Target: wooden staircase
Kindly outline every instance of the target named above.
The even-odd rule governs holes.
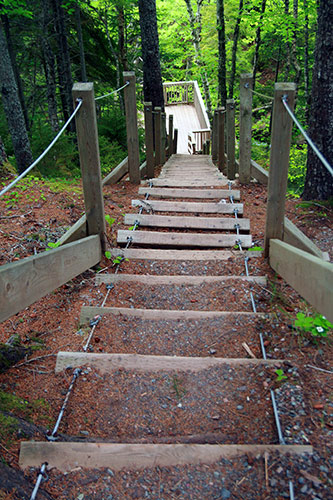
[[[44,462],[64,472],[78,467],[137,470],[150,467],[205,463],[213,463],[223,458],[277,451],[283,454],[311,452],[311,446],[285,445],[278,442],[269,395],[256,385],[257,369],[269,370],[281,365],[282,360],[262,359],[258,348],[254,359],[241,356],[242,349],[230,344],[230,338],[236,345],[249,324],[259,324],[268,315],[265,310],[253,311],[249,295],[252,287],[266,284],[266,276],[248,276],[245,272],[233,274],[234,264],[248,255],[255,259],[260,257],[260,252],[246,252],[252,244],[249,219],[244,219],[240,190],[234,189],[212,163],[209,156],[174,155],[166,163],[158,178],[144,182],[138,194],[146,198],[133,200],[132,205],[141,209],[139,214],[125,214],[125,224],[132,226],[139,223],[138,230],[119,230],[117,240],[120,247],[132,242],[129,248],[113,248],[111,254],[131,260],[123,265],[124,273],[98,275],[95,282],[113,287],[104,307],[82,307],[81,323],[100,316],[99,337],[117,335],[121,325],[130,325],[121,352],[94,352],[60,352],[57,357],[56,372],[70,368],[83,367],[98,371],[107,387],[113,387],[113,374],[125,373],[128,409],[122,394],[118,394],[118,404],[124,404],[124,413],[134,418],[131,434],[120,442],[111,427],[114,422],[111,392],[104,392],[103,385],[91,396],[94,402],[110,397],[111,430],[104,428],[101,418],[96,414],[96,434],[103,437],[103,442],[21,442],[20,467],[38,467]],[[167,407],[166,411],[173,415],[175,424],[163,430],[163,418],[158,414],[159,433],[152,423],[145,426],[148,433],[143,432],[142,413],[131,415],[133,401],[138,408],[145,397],[157,398],[161,384],[149,394],[138,397],[133,387],[143,375],[160,381],[161,375],[185,376],[188,395],[177,394],[176,403],[160,396]],[[186,421],[185,434],[198,434],[195,404],[200,405],[200,411],[211,415],[202,425],[201,435],[214,432],[217,420],[223,420],[224,437],[208,440],[209,444],[202,438],[195,444],[177,435],[177,422]],[[267,406],[266,419],[251,423],[246,418],[246,409],[237,413],[237,424],[233,423],[235,415],[227,405],[235,399],[242,410],[247,405]],[[235,383],[253,385],[255,394],[247,398],[235,393]],[[198,269],[208,264],[226,270],[221,274],[200,274]],[[196,388],[199,400],[190,400],[190,388],[204,381],[207,376],[207,386]],[[140,264],[144,274],[127,273],[125,268]],[[219,344],[218,351],[210,349],[206,337],[212,330],[212,345]],[[122,414],[117,411],[117,428],[128,428],[122,421]],[[138,340],[140,335],[150,339],[143,349]],[[80,384],[90,383],[89,374],[87,383],[79,379],[76,399],[80,397]],[[235,432],[235,425],[246,429],[245,434]],[[242,251],[235,249],[240,239]],[[178,273],[181,265],[185,273]],[[219,408],[215,417],[214,407]]]

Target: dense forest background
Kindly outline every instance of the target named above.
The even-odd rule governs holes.
[[[45,148],[73,110],[71,88],[74,81],[94,81],[96,97],[122,86],[122,71],[135,71],[137,77],[138,106],[142,108],[143,96],[143,71],[138,2],[129,0],[32,0],[28,2],[16,0],[1,0],[0,5],[0,52],[2,59],[0,77],[3,81],[0,108],[0,163],[3,175],[14,167],[19,171],[23,169],[15,153],[15,134],[18,128],[26,130],[26,136],[16,140],[27,148],[31,147],[31,154],[34,159]],[[162,75],[163,81],[198,80],[209,112],[227,98],[234,97],[238,101],[239,73],[250,72],[255,73],[255,92],[253,102],[253,158],[268,167],[269,155],[271,100],[275,81],[293,81],[297,83],[296,113],[304,127],[308,125],[317,23],[318,0],[199,0],[156,0]],[[126,156],[126,135],[122,94],[118,93],[98,102],[98,120],[102,170],[107,173]],[[55,177],[74,177],[80,175],[73,126],[61,139],[37,168],[41,175]],[[297,196],[302,193],[306,170],[307,146],[295,128],[290,161],[289,191]],[[10,91],[16,84],[18,103],[8,103]],[[23,114],[13,119],[18,107]],[[9,82],[12,70],[15,82]],[[14,122],[10,125],[9,114]],[[4,57],[6,50],[10,59]],[[25,158],[28,164],[29,154]]]

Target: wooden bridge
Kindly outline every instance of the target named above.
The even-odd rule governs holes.
[[[266,282],[266,276],[250,275],[246,264],[248,258],[263,259],[262,252],[246,252],[252,243],[249,221],[242,202],[242,186],[231,172],[239,171],[239,177],[252,177],[268,182],[268,200],[265,254],[269,256],[271,266],[331,320],[332,266],[323,260],[319,250],[294,228],[281,211],[285,196],[287,167],[284,151],[281,157],[281,142],[287,150],[292,127],[280,103],[281,94],[287,93],[292,101],[294,89],[277,83],[274,110],[270,177],[248,157],[245,148],[240,163],[229,160],[234,157],[231,119],[219,110],[214,123],[212,143],[218,166],[214,164],[210,155],[173,154],[174,146],[173,130],[169,128],[169,138],[164,134],[160,113],[155,114],[155,129],[151,119],[153,111],[149,102],[145,105],[147,160],[140,168],[137,159],[133,123],[128,128],[129,156],[104,182],[115,182],[128,172],[133,180],[149,175],[138,188],[138,197],[132,201],[133,212],[125,215],[125,224],[133,228],[117,232],[118,247],[110,249],[114,257],[143,263],[152,261],[160,263],[162,272],[145,274],[127,273],[98,275],[97,282],[117,287],[133,285],[134,306],[118,307],[111,289],[101,307],[82,307],[81,322],[88,323],[97,318],[106,331],[123,321],[141,321],[143,335],[152,330],[169,331],[158,350],[154,351],[154,339],[158,333],[151,337],[151,349],[141,353],[139,344],[124,352],[59,352],[55,372],[88,366],[104,375],[106,383],[111,385],[113,373],[122,368],[127,381],[128,399],[144,412],[143,395],[138,399],[130,381],[138,375],[147,374],[149,388],[161,374],[170,373],[175,377],[186,373],[187,387],[200,392],[200,403],[193,401],[193,416],[203,405],[213,411],[211,399],[225,391],[225,401],[237,399],[233,383],[228,387],[222,384],[227,372],[233,380],[252,381],[257,366],[265,370],[282,364],[283,360],[266,359],[265,352],[257,350],[254,358],[245,358],[241,355],[207,356],[201,348],[191,350],[191,342],[178,342],[190,330],[195,338],[205,330],[214,331],[217,323],[219,331],[226,334],[226,340],[220,337],[220,352],[229,354],[230,324],[236,329],[232,335],[242,335],[242,329],[250,320],[254,324],[264,318],[269,319],[265,310],[257,311],[253,300],[252,287]],[[228,426],[232,419],[226,412],[223,418],[224,426],[232,433],[234,440],[214,434],[216,416],[212,416],[205,429],[206,435],[213,435],[213,443],[199,436],[195,444],[182,436],[183,441],[177,439],[177,426],[172,427],[175,436],[163,442],[157,435],[152,439],[149,433],[137,440],[136,426],[123,442],[116,442],[97,415],[98,436],[103,435],[103,442],[22,441],[19,465],[23,468],[38,467],[45,463],[64,472],[80,467],[94,468],[107,467],[115,471],[203,463],[208,464],[250,453],[255,455],[276,451],[283,454],[311,452],[313,447],[287,444],[280,432],[272,431],[277,418],[270,407],[265,418],[253,424],[246,421],[247,438],[237,436]],[[86,216],[62,239],[63,247],[0,268],[1,299],[0,319],[4,320],[79,273],[99,262],[105,243],[104,236],[105,228],[100,170],[91,152],[96,150],[96,134],[90,130],[96,125],[92,89],[86,85],[75,87],[75,94],[83,99],[83,111],[77,114],[77,123],[86,207]],[[179,83],[165,85],[166,100],[176,123],[178,109],[189,104],[196,92],[195,83],[179,87]],[[204,297],[211,286],[217,292],[222,283],[226,298],[228,287],[242,285],[241,301],[218,308]],[[144,291],[156,286],[169,288],[168,293],[156,292],[157,300],[148,307],[143,306]],[[214,375],[214,386],[203,395],[196,386],[196,381]],[[126,91],[128,111],[135,102],[135,87],[132,80]],[[165,399],[166,407],[177,423],[182,417],[179,413],[182,403],[175,408]],[[215,264],[215,273],[199,275],[194,270],[197,266]],[[204,307],[196,309],[197,300],[192,301],[191,294],[196,293],[199,287]],[[98,402],[108,397],[105,384],[94,396]],[[266,398],[259,391],[248,404],[258,404]],[[176,273],[180,263],[187,263],[187,274]],[[151,174],[155,166],[163,164],[158,178]],[[252,438],[255,428],[264,429],[260,437]],[[239,262],[244,264],[243,270],[234,274]],[[240,114],[248,115],[246,100]],[[226,147],[224,143],[224,127],[228,124]],[[152,149],[152,135],[155,131],[155,150]],[[217,270],[220,264],[227,271],[222,274]],[[187,431],[190,435],[194,430],[189,423]],[[246,145],[247,137],[241,137],[241,143]],[[235,109],[228,102],[232,117]],[[205,123],[199,120],[200,129],[205,128]],[[240,134],[247,133],[243,123]],[[183,298],[176,304],[178,292]],[[170,273],[170,263],[176,271]],[[121,414],[117,426],[123,423]],[[175,296],[175,287],[181,287]],[[169,155],[166,162],[160,160]],[[78,376],[79,393],[81,381]]]

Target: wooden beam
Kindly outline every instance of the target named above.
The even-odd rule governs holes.
[[[195,187],[199,188],[202,187],[222,187],[227,185],[225,181],[221,179],[215,178],[214,180],[196,181],[188,180],[188,181],[181,179],[178,180],[174,179],[163,178],[159,177],[160,178],[153,179],[153,187],[182,187],[186,188]],[[142,184],[146,185],[150,181],[143,181]]]
[[[74,102],[82,98],[82,105],[75,117],[76,123],[78,145],[83,186],[85,208],[87,232],[88,235],[98,234],[101,240],[103,250],[105,246],[105,225],[104,202],[102,192],[102,188],[98,136],[96,113],[96,106],[94,96],[93,83],[78,83],[74,84],[72,93]]]
[[[217,162],[218,168],[220,172],[224,172],[225,170],[225,108],[223,107],[218,109],[218,127],[217,150]]]
[[[140,224],[140,226],[147,227],[161,227],[191,229],[214,230],[228,230],[235,231],[236,220],[232,218],[213,217],[179,216],[150,215],[144,214],[126,214],[125,216],[124,223],[128,225],[134,225],[137,220]],[[240,230],[245,231],[250,231],[250,223],[249,219],[240,218],[236,221],[239,225]]]
[[[293,246],[309,253],[327,261],[329,261],[329,256],[327,252],[322,252],[300,229],[287,218],[285,216],[284,223],[284,228],[283,241]]]
[[[41,253],[0,267],[0,321],[3,321],[20,311],[47,294],[96,264],[101,260],[101,246],[98,234],[83,239],[76,242],[70,243],[65,246]]]
[[[69,367],[73,368],[86,365],[96,368],[102,373],[109,373],[117,369],[133,370],[143,372],[170,371],[184,371],[188,370],[196,372],[213,367],[227,364],[233,366],[246,365],[250,366],[281,365],[284,361],[274,359],[266,360],[259,358],[223,358],[209,357],[159,356],[134,354],[106,353],[97,353],[71,352],[64,351],[58,353],[56,364],[55,372],[58,373],[65,370]]]
[[[152,102],[145,102],[144,105],[145,132],[146,157],[147,167],[147,174],[148,178],[154,177],[155,158],[154,157],[154,132],[153,125]]]
[[[219,462],[222,458],[229,459],[242,456],[255,456],[267,453],[275,457],[275,453],[297,455],[313,453],[312,445],[257,445],[237,445],[201,444],[128,444],[114,443],[44,442],[22,441],[21,445],[19,463],[22,470],[31,467],[39,468],[42,463],[47,462],[49,469],[55,468],[62,472],[69,472],[77,467],[88,468],[109,468],[114,471],[127,470],[138,470],[149,468],[202,464],[208,464]]]
[[[262,184],[267,186],[268,182],[269,172],[253,160],[251,158],[251,168],[250,166],[251,172],[251,176]]]
[[[294,83],[275,83],[272,130],[269,174],[265,231],[264,246],[264,254],[267,258],[269,251],[269,239],[279,239],[283,241],[285,209],[285,202],[287,187],[289,163],[289,155],[293,122],[290,116],[284,106],[282,99],[287,96],[289,108],[293,111],[296,88]]]
[[[80,321],[81,324],[85,324],[97,315],[102,315],[127,316],[140,318],[146,320],[156,321],[165,320],[197,320],[215,318],[226,318],[231,317],[238,318],[239,316],[243,317],[258,318],[269,318],[270,314],[239,311],[216,311],[182,310],[150,309],[136,309],[121,307],[100,307],[84,306],[81,308]]]
[[[238,239],[241,239],[242,247],[249,248],[252,244],[252,236],[243,234],[239,237],[235,234],[197,233],[183,233],[148,231],[142,231],[118,230],[117,241],[120,244],[126,244],[131,236],[133,244],[140,245],[160,246],[169,247],[187,247],[191,248],[195,247],[212,248],[217,248],[234,247]]]
[[[267,276],[246,276],[230,275],[208,276],[172,275],[144,275],[126,274],[122,273],[118,274],[101,274],[96,274],[95,282],[96,284],[105,283],[118,283],[127,282],[125,283],[133,282],[151,286],[163,284],[164,285],[193,285],[195,286],[204,284],[219,283],[229,281],[258,283],[263,285],[267,284]]]
[[[173,118],[173,114],[169,115],[168,134],[168,154],[169,158],[173,153],[174,149],[174,135]]]
[[[128,159],[128,166],[130,182],[136,184],[140,184],[140,175],[139,168],[140,164],[139,153],[139,143],[138,132],[137,115],[136,92],[136,80],[134,72],[123,72],[124,83],[129,82],[129,85],[124,88],[124,96],[126,120],[127,137]]]
[[[221,200],[222,198],[227,199],[232,195],[234,200],[240,200],[240,190],[214,189],[182,189],[146,187],[140,187],[138,191],[138,195],[144,195],[149,192],[149,196],[164,198],[185,198],[208,199],[217,199]]]
[[[162,163],[162,115],[161,117],[162,109],[159,107],[155,107],[153,112],[154,122],[154,133],[155,155],[155,166],[160,166]]]
[[[209,213],[232,214],[236,208],[239,214],[243,214],[243,204],[239,203],[213,203],[185,202],[181,202],[150,200],[146,201],[142,200],[132,200],[132,206],[136,207],[140,207],[142,206],[147,209],[151,209],[154,211],[159,212],[163,211],[168,212],[199,213]]]
[[[231,180],[235,179],[236,168],[235,161],[235,103],[234,99],[228,99],[226,102],[226,114],[227,136],[227,177]]]
[[[214,110],[213,118],[212,133],[212,161],[215,162],[217,161],[217,148],[218,128],[218,110]]]
[[[251,140],[252,118],[252,93],[251,91],[253,87],[253,74],[241,74],[240,81],[240,128],[239,151],[239,182],[248,184],[250,182],[251,156]]]
[[[251,258],[257,258],[262,256],[262,251],[244,251],[240,252],[239,250],[201,250],[157,249],[130,248],[126,249],[118,248],[111,248],[111,254],[115,257],[120,256],[134,260],[148,260],[183,261],[224,261],[239,256],[247,256]]]
[[[116,166],[102,181],[102,186],[116,184],[128,171],[128,157],[125,158],[125,159],[121,161],[121,163]]]
[[[269,257],[270,265],[275,271],[285,279],[287,283],[291,286],[323,315],[331,322],[333,322],[333,264],[325,261],[308,253],[298,249],[286,243],[276,239],[270,239]]]

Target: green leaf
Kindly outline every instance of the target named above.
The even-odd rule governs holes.
[[[105,256],[107,259],[111,259],[111,252],[109,251],[105,251]]]

